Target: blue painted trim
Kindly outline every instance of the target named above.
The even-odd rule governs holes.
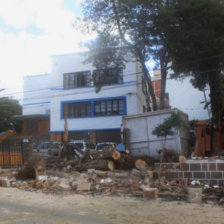
[[[50,104],[50,101],[45,101],[47,102],[41,102],[35,103],[23,104],[23,106],[35,105],[44,104]]]
[[[78,100],[66,101],[62,101],[60,104],[60,116],[61,120],[64,119],[63,114],[63,105],[66,103],[73,103],[86,102],[90,102],[91,104],[91,116],[79,117],[69,117],[66,119],[81,119],[90,118],[105,117],[109,117],[120,116],[127,115],[127,101],[126,96],[122,96],[118,97],[110,97],[102,98],[86,99]],[[94,115],[94,102],[97,101],[118,100],[122,99],[123,99],[124,103],[124,112],[123,114],[107,115]]]
[[[73,90],[77,89],[90,88],[95,87],[94,85],[90,85],[88,86],[81,87],[71,88],[51,88],[50,90],[54,91],[58,91],[65,90],[65,91],[68,90]],[[136,83],[136,81],[129,81],[127,82],[119,83],[107,85],[103,85],[103,87],[110,86],[122,85]]]
[[[94,101],[91,101],[91,117],[94,117]]]
[[[69,130],[69,132],[77,132],[92,131],[104,131],[115,130],[119,130],[119,131],[122,129],[118,128],[107,128],[109,129],[106,128],[104,129],[91,129],[77,130]],[[62,131],[48,131],[51,133],[57,133],[64,132],[64,130],[60,130]]]

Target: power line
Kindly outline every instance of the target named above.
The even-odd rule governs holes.
[[[39,91],[52,89],[55,88],[63,88],[63,86],[54,86],[56,87],[51,87],[39,89],[33,90],[29,90],[21,92],[14,92],[1,95],[2,96],[7,96],[19,94],[31,92],[35,92]],[[219,57],[224,56],[224,54],[221,54],[217,55],[209,57],[199,59],[195,60],[188,61],[183,63],[177,64],[174,66],[178,66],[178,67],[183,65],[196,63],[200,61],[210,60],[208,59],[210,59]],[[201,74],[206,73],[212,71],[217,71],[221,69],[224,69],[224,67],[220,67],[220,68],[213,69],[199,72],[197,72],[197,74]],[[137,72],[134,73],[124,74],[123,77],[134,75],[144,74],[142,73],[144,72],[139,72],[135,73]],[[165,69],[169,69],[172,68],[172,65],[168,67]]]

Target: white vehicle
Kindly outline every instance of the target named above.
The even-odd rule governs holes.
[[[83,140],[71,140],[70,142],[71,144],[75,144],[78,148],[84,152],[85,151],[88,149],[95,149],[95,145],[87,141]]]
[[[51,141],[44,141],[46,142],[41,142],[37,147],[37,148],[33,150],[34,155],[35,154],[39,154],[43,156],[43,157],[58,156],[60,150],[61,144],[62,143]]]
[[[118,145],[116,143],[112,142],[100,142],[102,143],[97,143],[96,148],[95,146],[95,150],[102,151],[104,147],[111,146],[111,147],[115,147]]]

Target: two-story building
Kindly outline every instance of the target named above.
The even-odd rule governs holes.
[[[47,74],[34,76],[28,76],[24,78],[24,89],[23,112],[24,121],[23,124],[23,135],[37,135],[46,134],[46,129],[49,124],[49,135],[51,140],[62,141],[64,130],[65,118],[68,122],[69,139],[89,139],[93,143],[105,141],[110,141],[121,142],[121,124],[123,115],[143,113],[146,107],[146,100],[142,75],[139,63],[135,62],[128,62],[124,69],[120,68],[113,68],[106,70],[97,70],[90,64],[84,64],[85,57],[85,53],[73,53],[75,54],[58,55],[52,56],[52,70],[51,74]],[[92,80],[93,73],[97,73],[101,77],[101,72],[106,72],[107,78],[103,80],[103,88],[98,92],[95,91],[95,87]]]

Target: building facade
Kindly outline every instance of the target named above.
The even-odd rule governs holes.
[[[188,115],[189,120],[205,120],[209,119],[209,111],[206,109],[204,109],[204,102],[208,100],[209,90],[205,90],[205,92],[201,91],[200,91],[196,88],[194,88],[191,82],[191,77],[186,77],[182,79],[172,79],[168,76],[167,80],[166,81],[166,93],[165,104],[167,108],[177,108],[182,111]],[[161,75],[160,70],[154,70],[153,73],[152,82],[156,97],[157,101],[158,103],[161,91]]]
[[[87,139],[94,143],[109,141],[121,142],[121,131],[122,116],[127,115],[141,113],[146,109],[146,99],[142,81],[143,81],[141,70],[138,62],[127,62],[125,68],[113,68],[106,70],[97,70],[90,64],[84,64],[85,57],[85,53],[75,53],[72,54],[52,56],[52,73],[38,76],[29,76],[24,78],[24,94],[23,111],[24,121],[34,123],[44,117],[48,120],[49,126],[50,140],[62,141],[64,130],[65,118],[68,122],[69,139]],[[92,80],[93,74],[97,74],[97,78],[101,78],[105,71],[108,77],[103,80],[103,86],[99,92],[95,92],[95,87]],[[34,133],[33,127],[37,132],[40,128],[40,122],[32,125],[24,122],[24,133],[29,126],[29,134]]]

